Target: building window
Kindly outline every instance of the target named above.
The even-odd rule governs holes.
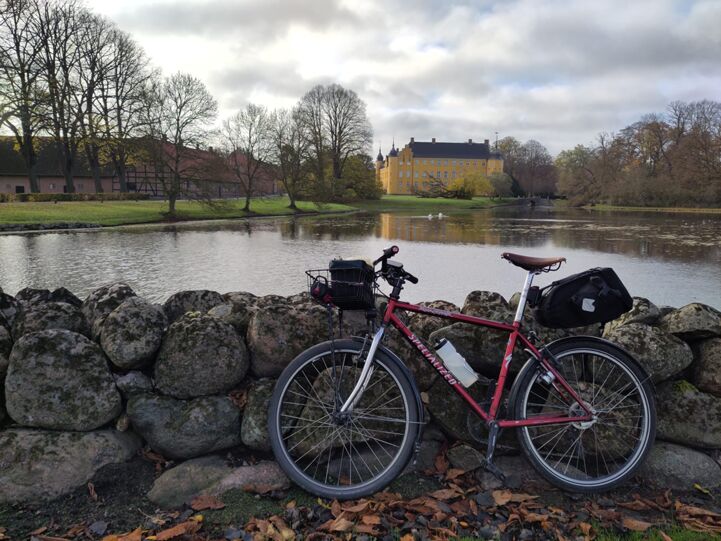
[[[427,172],[424,171],[422,174],[422,177],[425,178],[427,177]]]
[[[417,159],[415,159],[415,165],[419,165],[419,160]]]
[[[424,158],[422,162],[425,166],[427,164],[427,160],[425,159]]]
[[[439,178],[441,177],[441,171],[439,171],[441,170],[437,171],[437,173],[436,177]]]
[[[414,178],[419,178],[419,174],[418,171],[415,171],[414,174]]]
[[[54,183],[50,183],[49,185],[49,189],[53,190],[55,189],[55,185]]]
[[[448,166],[446,165],[448,165],[448,160],[446,160],[448,159],[444,160],[444,165]]]
[[[407,171],[406,172],[406,178],[410,178],[411,176],[411,171],[409,170]]]
[[[403,176],[403,171],[401,170],[399,170],[399,178],[402,178]]]
[[[444,178],[448,178],[448,171],[445,171],[444,174]]]
[[[456,178],[456,171],[453,171],[452,174],[452,178]]]
[[[452,160],[452,164],[453,166],[457,165],[457,161],[456,160]]]

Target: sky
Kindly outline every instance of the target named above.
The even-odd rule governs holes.
[[[623,0],[566,1],[552,0],[382,0],[85,0],[88,7],[114,21],[143,45],[153,64],[167,74],[182,70],[202,79],[219,102],[220,118],[229,116],[250,102],[276,107],[290,107],[315,84],[338,83],[355,91],[366,103],[368,116],[374,129],[374,154],[381,144],[385,154],[394,140],[401,147],[413,136],[416,140],[477,141],[513,136],[522,141],[537,139],[553,154],[577,144],[592,144],[600,132],[616,132],[648,113],[663,112],[670,101],[721,100],[721,1]]]

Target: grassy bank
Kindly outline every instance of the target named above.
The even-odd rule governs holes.
[[[632,206],[609,205],[605,204],[598,204],[592,206],[588,205],[580,208],[591,210],[600,211],[632,211],[653,212],[676,213],[698,213],[721,214],[721,208],[715,208],[703,207],[699,208],[695,207],[654,207]]]
[[[509,198],[500,198],[476,197],[470,200],[435,198],[421,198],[411,195],[385,195],[379,200],[374,200],[355,202],[353,206],[366,211],[376,212],[391,211],[417,211],[423,213],[436,213],[440,211],[455,211],[479,209],[512,203],[516,200]]]
[[[107,202],[90,201],[84,202],[34,203],[0,203],[0,225],[84,223],[91,223],[107,226],[130,224],[162,222],[166,220],[167,203],[163,201],[119,201]],[[265,215],[278,216],[295,214],[294,210],[288,208],[289,200],[284,197],[251,200],[251,214],[243,211],[244,201],[236,200],[223,202],[220,206],[212,207],[195,202],[181,201],[177,202],[177,220],[219,219],[240,218],[256,215]],[[340,212],[354,210],[350,206],[339,204],[325,204],[320,207],[310,202],[298,202],[300,212]]]

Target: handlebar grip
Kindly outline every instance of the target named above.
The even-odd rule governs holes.
[[[392,257],[397,254],[399,250],[398,246],[394,245],[384,250],[383,249],[383,254],[380,258],[376,259],[373,263],[374,266],[380,262],[384,261]]]
[[[412,283],[415,284],[417,284],[419,280],[418,279],[418,278],[406,272],[405,275],[406,279]]]

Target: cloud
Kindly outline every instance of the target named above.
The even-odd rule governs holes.
[[[184,2],[129,0],[111,5],[100,0],[88,0],[140,40],[156,63],[167,71],[190,71],[204,80],[218,99],[225,115],[253,100],[271,107],[290,105],[315,84],[336,82],[353,89],[367,102],[369,117],[375,129],[375,148],[381,140],[386,151],[393,136],[402,144],[412,136],[418,139],[475,140],[513,135],[522,140],[538,139],[554,153],[578,143],[591,143],[599,132],[618,130],[649,112],[660,111],[672,100],[721,99],[721,4],[717,1],[645,0],[574,1],[548,0],[485,1],[403,0],[315,0],[309,3],[292,0],[212,0]]]

